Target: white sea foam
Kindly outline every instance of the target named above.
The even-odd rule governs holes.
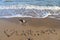
[[[34,9],[41,10],[45,9],[56,10],[60,10],[60,7],[58,6],[42,6],[30,5],[14,5],[4,6],[0,5],[0,9],[22,9],[20,8],[29,9]]]
[[[18,14],[16,14],[11,11],[12,12],[10,16],[7,15],[8,16],[4,15],[5,13],[3,14],[3,16],[0,16],[0,18],[13,18],[13,17],[30,17],[30,18],[45,18],[48,17],[49,15],[57,15],[58,16],[60,14],[60,11],[59,10],[60,10],[60,7],[57,6],[36,6],[36,5],[10,5],[10,6],[0,6],[0,10],[5,10],[6,12],[8,14],[10,10],[7,11],[5,9],[19,9],[22,10],[22,14],[19,14],[20,12],[17,11]],[[52,16],[50,18],[54,18]],[[23,12],[23,10],[26,10]],[[29,9],[28,11],[27,9]],[[1,11],[4,12],[4,11]],[[22,9],[24,9],[22,10]],[[32,12],[31,11],[32,10]],[[30,12],[31,12],[31,13]],[[54,17],[55,18],[55,17]]]

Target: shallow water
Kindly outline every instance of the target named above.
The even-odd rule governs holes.
[[[60,7],[59,3],[60,5],[60,0],[8,0],[10,1],[6,0],[1,0],[0,3],[0,18],[6,18],[19,17],[24,17],[37,18],[43,18],[47,17],[52,18],[58,18],[60,21],[60,15],[59,17],[60,13],[60,11],[59,13],[60,9],[59,5]],[[53,16],[48,16],[51,15]],[[42,10],[43,8],[43,12]],[[14,5],[15,5],[15,6],[14,7]],[[46,11],[46,9],[47,9],[47,10]]]

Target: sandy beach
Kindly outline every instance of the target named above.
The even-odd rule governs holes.
[[[19,21],[21,18],[9,18],[11,19],[0,19],[0,40],[60,40],[60,21],[55,19],[51,19],[47,18],[43,19],[36,19],[26,18],[22,18],[22,19],[26,21],[25,23],[22,23]]]

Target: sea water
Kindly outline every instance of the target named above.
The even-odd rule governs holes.
[[[6,18],[19,17],[24,17],[37,18],[45,18],[47,17],[52,18],[56,18],[59,14],[60,16],[60,0],[0,0],[0,18]],[[54,16],[49,16],[49,15],[53,15]]]

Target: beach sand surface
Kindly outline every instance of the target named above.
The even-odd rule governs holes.
[[[43,19],[31,18],[7,18],[9,19],[5,18],[7,19],[1,18],[0,21],[0,40],[60,40],[60,20],[53,19],[47,18]],[[22,19],[26,21],[22,23],[20,20]]]

